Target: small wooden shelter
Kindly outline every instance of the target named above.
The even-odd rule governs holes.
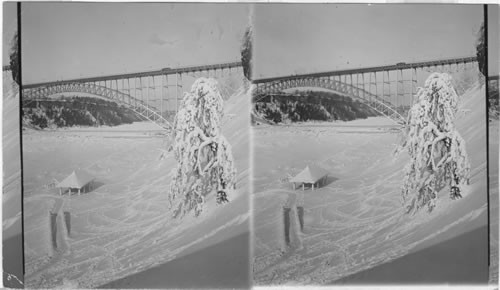
[[[289,180],[293,183],[293,188],[296,189],[296,184],[302,185],[302,189],[305,190],[305,184],[311,184],[312,191],[316,187],[314,186],[318,187],[322,186],[326,182],[328,175],[328,171],[318,166],[314,165],[309,165],[294,177]]]
[[[88,173],[82,170],[77,170],[79,171],[74,171],[67,177],[62,181],[58,183],[56,187],[59,188],[60,195],[62,195],[64,189],[68,189],[70,195],[73,190],[77,190],[79,196],[83,192],[90,192],[93,188],[93,182],[95,178]]]

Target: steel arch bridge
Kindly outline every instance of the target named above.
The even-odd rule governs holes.
[[[360,100],[382,115],[387,117],[395,123],[402,125],[406,123],[406,116],[401,111],[401,101],[398,107],[398,100],[406,99],[406,103],[412,104],[418,80],[418,72],[423,71],[427,72],[442,71],[463,71],[469,67],[477,70],[477,56],[425,61],[410,63],[400,63],[392,65],[343,70],[296,75],[259,79],[254,79],[253,83],[256,87],[254,94],[254,102],[264,95],[284,93],[287,89],[311,87],[331,90]]]
[[[91,83],[76,83],[69,83],[57,84],[50,86],[24,90],[23,95],[23,99],[27,99],[28,101],[43,100],[48,98],[49,96],[62,93],[83,93],[90,94],[101,97],[107,100],[116,102],[117,103],[123,105],[144,118],[153,122],[166,129],[171,127],[171,125],[161,114],[158,110],[150,106],[145,102],[122,92],[102,86]]]
[[[356,86],[338,81],[329,77],[321,77],[317,78],[309,77],[310,78],[305,78],[286,80],[278,82],[264,84],[258,86],[255,92],[257,96],[267,94],[277,94],[291,88],[312,87],[330,90],[344,94],[348,96],[354,96],[366,104],[379,113],[387,117],[394,122],[398,124],[402,124],[405,122],[405,118],[396,110],[392,104],[365,90]]]
[[[172,128],[172,124],[162,116],[164,98],[167,103],[173,102],[176,112],[181,99],[183,83],[182,76],[198,77],[202,76],[215,77],[221,77],[231,74],[234,70],[242,69],[242,62],[229,62],[229,63],[173,68],[166,68],[158,70],[132,73],[84,78],[22,85],[22,101],[23,105],[36,100],[44,100],[53,95],[64,93],[82,93],[94,95],[122,105],[130,109],[138,115],[143,117],[166,129]],[[175,96],[171,96],[169,90],[172,86],[175,90]],[[161,106],[159,109],[156,102],[161,99]],[[9,68],[4,66],[4,70]]]

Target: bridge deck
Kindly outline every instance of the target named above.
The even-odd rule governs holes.
[[[462,63],[468,63],[477,61],[476,55],[471,57],[467,57],[446,59],[425,61],[409,63],[402,63],[393,65],[389,65],[372,67],[361,68],[341,70],[332,71],[316,73],[286,76],[274,77],[270,78],[254,79],[252,82],[256,84],[265,83],[284,80],[304,78],[313,77],[323,77],[356,74],[385,71],[399,70],[420,68],[443,65]]]
[[[205,71],[210,70],[223,69],[227,69],[234,68],[243,66],[241,62],[230,62],[228,63],[216,64],[197,66],[192,66],[177,68],[166,68],[158,70],[124,74],[120,74],[103,76],[86,78],[73,79],[49,82],[28,84],[23,84],[23,89],[30,89],[39,87],[65,84],[72,83],[86,83],[104,81],[125,79],[129,78],[150,77],[164,75],[169,75],[187,73]]]

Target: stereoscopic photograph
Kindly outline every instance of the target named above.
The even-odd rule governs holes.
[[[3,286],[10,288],[58,289],[240,289],[288,287],[342,286],[439,285],[498,286],[499,53],[499,5],[472,4],[222,3],[54,2],[4,2],[3,7],[3,163],[2,224]]]
[[[254,32],[256,46],[253,70],[252,126],[254,149],[253,187],[254,283],[258,285],[451,284],[488,284],[488,213],[486,93],[484,63],[479,57],[484,30],[484,7],[480,5],[351,5],[332,4],[290,5],[256,5]]]
[[[34,288],[166,288],[189,287],[235,288],[249,287],[249,244],[248,131],[250,98],[241,62],[240,48],[248,25],[249,5],[119,3],[21,3],[22,114],[25,287]]]

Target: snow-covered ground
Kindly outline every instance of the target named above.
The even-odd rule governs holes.
[[[388,120],[378,117],[342,123],[309,123],[286,126],[259,125],[253,127],[254,161],[253,199],[254,211],[254,281],[257,285],[294,284],[326,284],[348,275],[370,268],[439,243],[487,224],[486,140],[485,95],[484,87],[477,85],[461,97],[461,111],[458,115],[456,125],[466,142],[472,168],[470,185],[465,188],[464,198],[457,201],[450,200],[445,189],[439,196],[436,209],[430,213],[424,210],[414,215],[406,215],[401,204],[400,190],[403,178],[403,167],[408,161],[407,153],[403,153],[395,160],[391,154],[399,137]],[[327,185],[314,191],[293,190],[286,180],[288,174],[295,175],[308,164],[316,164],[331,172]],[[296,216],[296,206],[304,206],[304,231],[300,232],[297,217],[291,220],[291,241],[288,247],[284,241],[283,206],[292,207],[292,216]],[[487,237],[476,237],[484,239],[486,252]]]
[[[489,279],[491,284],[498,285],[499,263],[499,218],[499,120],[494,120],[489,122],[489,172],[490,198],[489,202],[490,206],[490,268]]]
[[[3,235],[4,239],[11,237],[16,234],[20,227],[21,216],[20,171],[20,155],[19,146],[20,142],[19,131],[19,95],[17,87],[13,83],[10,70],[3,73],[3,157],[3,168],[4,172],[3,181]]]
[[[23,275],[22,252],[21,191],[21,168],[19,125],[19,93],[17,85],[14,84],[10,71],[3,71],[3,128],[2,138],[3,142],[3,184],[2,201],[3,211],[2,216],[4,273],[4,286],[9,287],[22,287]]]
[[[70,128],[47,131],[24,130],[23,138],[25,195],[24,203],[25,228],[26,287],[39,288],[62,286],[95,287],[188,255],[248,232],[249,221],[248,182],[249,167],[248,154],[249,135],[247,130],[249,121],[248,110],[250,97],[240,93],[226,101],[224,123],[222,131],[232,146],[238,174],[237,190],[228,196],[230,203],[216,206],[214,196],[210,196],[200,217],[188,215],[181,219],[172,219],[167,196],[175,161],[171,154],[160,161],[160,156],[167,147],[168,138],[152,123],[137,123],[115,127],[87,128]],[[47,186],[55,179],[60,181],[74,170],[84,169],[95,177],[99,187],[93,191],[79,196],[59,196],[57,190]],[[58,212],[57,250],[52,249],[50,235],[49,212]],[[71,212],[71,235],[66,234],[62,216],[65,211]],[[176,279],[194,279],[187,275]],[[248,260],[248,255],[239,255],[244,260]],[[170,285],[166,281],[163,287]]]

